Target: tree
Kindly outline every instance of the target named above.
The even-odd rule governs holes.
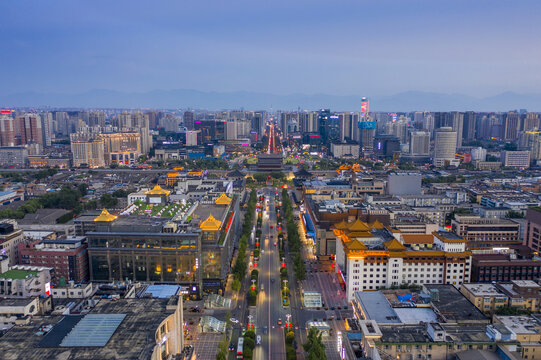
[[[241,283],[238,279],[234,279],[234,280],[231,287],[233,291],[239,291],[241,287]]]
[[[101,196],[100,201],[101,205],[106,208],[113,208],[117,205],[118,201],[118,199],[114,197],[107,193],[106,193]]]
[[[253,174],[253,178],[258,182],[265,182],[267,179],[267,175],[263,173],[258,173],[260,172]]]
[[[307,359],[312,360],[327,360],[325,351],[325,347],[321,339],[322,334],[315,328],[311,327],[308,333],[307,342],[303,344],[303,348],[308,354]]]

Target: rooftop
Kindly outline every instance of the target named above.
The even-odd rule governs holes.
[[[475,296],[477,297],[492,296],[496,296],[505,297],[505,295],[498,291],[498,289],[492,284],[482,284],[473,283],[469,284],[464,284],[460,285],[462,286]]]
[[[441,315],[445,318],[447,322],[454,323],[473,323],[477,322],[484,323],[488,323],[491,321],[478,309],[461,293],[452,285],[442,284],[428,284],[423,287],[428,290],[429,295],[432,291],[434,295],[431,301],[433,305]]]
[[[20,270],[16,269],[12,269],[0,274],[0,278],[7,279],[21,280],[36,276],[39,273],[35,271]]]
[[[60,316],[34,317],[29,325],[19,326],[13,328],[0,338],[0,346],[3,350],[2,356],[3,360],[32,359],[78,359],[82,360],[115,359],[149,359],[156,344],[155,333],[159,325],[172,311],[166,310],[167,300],[163,299],[144,299],[122,299],[117,301],[101,300],[89,315],[106,314],[118,317],[126,314],[105,345],[84,346],[70,345],[66,342],[64,347],[54,345],[53,341],[59,344],[66,339],[69,332],[77,328],[77,324],[82,321],[80,316]],[[50,324],[54,326],[53,330],[45,337],[36,334],[43,324]],[[47,337],[51,336],[51,347],[38,347],[39,343]],[[83,323],[80,330],[91,330],[93,326],[87,326]]]
[[[495,316],[495,320],[499,321],[512,331],[517,334],[536,334],[539,332],[535,329],[541,325],[534,317],[522,315],[520,316]]]
[[[379,324],[387,324],[391,323],[396,324],[400,324],[401,322],[395,310],[392,308],[387,299],[381,291],[372,291],[368,292],[358,291],[354,295],[356,300],[362,308],[367,320],[374,320]]]

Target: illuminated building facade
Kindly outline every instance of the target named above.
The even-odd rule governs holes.
[[[470,281],[471,263],[471,252],[466,250],[466,241],[454,233],[439,231],[429,235],[419,234],[403,235],[398,231],[387,228],[378,222],[367,224],[358,219],[351,223],[342,222],[335,225],[336,247],[336,268],[340,282],[347,293],[347,300],[352,302],[355,291],[366,291],[383,289],[404,284],[450,284],[457,286]]]
[[[141,215],[115,216],[105,210],[98,216],[83,216],[75,220],[88,239],[89,268],[91,281],[126,281],[124,280],[181,284],[189,287],[191,296],[199,297],[204,290],[215,291],[224,288],[235,243],[240,232],[238,200],[237,196],[230,197],[222,194],[211,203],[197,203],[193,211],[183,219],[173,221],[166,219]]]

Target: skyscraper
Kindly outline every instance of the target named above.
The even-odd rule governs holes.
[[[183,116],[184,126],[189,130],[193,130],[194,128],[194,123],[195,119],[194,112],[190,111],[185,111]]]
[[[42,121],[42,125],[43,137],[45,146],[51,146],[52,142],[53,128],[53,120],[52,113],[49,112],[45,112],[41,114]]]
[[[440,167],[445,166],[446,162],[452,162],[455,158],[456,151],[457,145],[457,136],[456,132],[450,127],[442,127],[436,131],[435,139],[434,152],[434,157],[433,162],[434,166]]]
[[[361,100],[361,112],[359,121],[358,126],[360,131],[359,136],[359,142],[361,149],[361,153],[365,156],[370,156],[373,152],[373,145],[376,128],[376,122],[371,119],[369,115],[369,102],[367,98],[363,97]]]

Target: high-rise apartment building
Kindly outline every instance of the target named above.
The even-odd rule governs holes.
[[[446,163],[452,163],[455,159],[456,150],[457,146],[457,137],[456,132],[450,127],[442,127],[436,131],[435,139],[434,152],[434,157],[433,162],[434,166],[441,167],[446,165]]]
[[[477,117],[476,113],[472,111],[464,112],[463,129],[462,138],[465,140],[470,141],[475,139],[476,127],[476,121]]]
[[[44,145],[42,127],[42,122],[41,118],[38,114],[30,113],[26,113],[26,114],[15,117],[15,139],[16,145],[24,145],[28,144],[33,143]]]
[[[57,127],[57,132],[62,135],[69,135],[70,131],[69,130],[69,117],[67,113],[68,112],[56,112],[55,115],[55,119]]]
[[[92,112],[88,114],[88,125],[91,126],[96,126],[105,127],[106,118],[105,113],[101,112]]]
[[[52,137],[54,132],[54,128],[53,119],[52,113],[48,112],[45,112],[41,114],[42,124],[42,128],[44,143],[45,146],[51,146],[52,142]]]
[[[539,114],[535,113],[527,113],[524,119],[523,124],[523,128],[522,126],[523,131],[535,131],[540,129],[540,125]]]
[[[15,126],[14,119],[10,115],[4,114],[0,114],[0,146],[5,147],[13,147],[15,144]]]
[[[71,145],[71,149],[73,156],[73,166],[76,167],[87,166],[91,168],[100,167],[105,166],[104,147],[104,138],[96,138],[85,140],[80,140],[72,133]]]
[[[317,132],[318,126],[318,113],[316,112],[309,112],[306,111],[299,113],[299,124],[300,132],[304,133]]]
[[[185,111],[183,115],[184,126],[189,130],[193,130],[194,128],[195,115],[193,111]]]
[[[423,131],[417,131],[415,132],[411,132],[410,139],[410,156],[430,156],[430,133]]]
[[[516,141],[518,138],[518,134],[520,122],[520,115],[517,113],[511,112],[504,115],[504,141]]]

